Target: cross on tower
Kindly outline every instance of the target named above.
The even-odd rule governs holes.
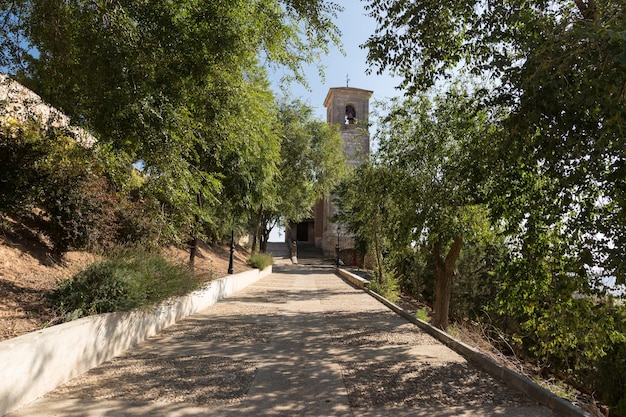
[[[349,80],[350,82],[349,74],[347,74],[346,77],[346,87],[349,87]]]

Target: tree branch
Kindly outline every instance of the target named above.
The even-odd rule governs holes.
[[[463,241],[462,236],[458,235],[454,237],[452,245],[448,253],[444,262],[446,269],[450,269],[454,268],[455,263],[459,256],[462,247]]]
[[[575,4],[585,20],[594,21],[596,20],[598,16],[597,9],[597,5],[595,0],[574,0]]]

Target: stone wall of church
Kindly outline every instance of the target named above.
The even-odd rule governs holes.
[[[358,166],[366,160],[370,151],[370,143],[368,130],[356,124],[349,124],[347,125],[342,125],[340,132],[343,140],[343,151],[346,156],[348,164],[354,166]]]
[[[369,113],[369,98],[372,92],[367,90],[345,87],[337,87],[331,89],[325,103],[327,110],[327,121],[332,124],[338,124],[342,125],[346,124],[346,107],[350,105],[354,107],[356,114],[356,124],[367,124]]]

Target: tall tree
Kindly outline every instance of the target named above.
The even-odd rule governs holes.
[[[297,222],[310,215],[311,209],[317,201],[331,192],[339,182],[346,171],[346,160],[342,149],[343,143],[337,127],[314,118],[311,107],[298,100],[283,99],[278,105],[278,119],[276,129],[280,138],[280,158],[274,191],[274,198],[258,208],[258,221],[256,227],[262,229],[262,242],[266,243],[273,226],[281,221],[288,220]]]
[[[336,220],[347,228],[346,232],[353,233],[355,241],[355,247],[362,255],[373,254],[375,266],[375,277],[384,288],[386,284],[386,267],[384,253],[409,244],[410,238],[410,227],[403,217],[404,211],[397,205],[399,200],[394,197],[406,190],[407,184],[403,177],[404,173],[389,165],[381,163],[373,157],[372,159],[354,169],[342,182],[336,192],[337,197],[335,203],[338,209]]]
[[[623,40],[626,33],[626,10],[620,2],[608,0],[511,1],[496,3],[480,0],[462,3],[451,1],[377,1],[369,1],[368,9],[379,22],[379,28],[366,43],[370,61],[381,69],[392,69],[403,76],[403,85],[411,92],[420,90],[462,68],[474,75],[491,80],[493,86],[489,104],[498,103],[508,106],[510,111],[503,121],[506,133],[494,142],[489,156],[494,180],[494,213],[509,218],[509,224],[518,224],[531,215],[552,228],[566,227],[571,238],[568,248],[588,267],[601,266],[606,273],[623,282],[626,219],[620,215],[626,204],[621,184],[626,164],[623,135],[626,125],[626,63]],[[526,179],[537,175],[552,188],[546,208],[508,204],[511,199],[537,203],[535,183]],[[524,239],[533,239],[529,233]]]
[[[624,133],[626,126],[626,59],[624,47],[626,35],[626,9],[622,2],[610,0],[515,0],[500,2],[477,0],[468,2],[438,1],[371,0],[367,6],[379,23],[379,28],[366,44],[370,61],[381,70],[388,69],[400,74],[409,93],[418,91],[461,70],[490,82],[491,94],[484,102],[486,106],[503,105],[509,110],[498,120],[502,129],[476,158],[478,169],[470,170],[481,179],[488,178],[490,185],[486,200],[494,217],[507,228],[511,254],[502,271],[505,280],[496,307],[517,344],[544,360],[548,365],[569,372],[586,367],[592,369],[596,360],[625,338],[614,321],[611,288],[625,282],[626,229],[624,180],[626,165]]]
[[[246,210],[272,177],[278,158],[277,141],[270,132],[275,118],[267,104],[273,103],[260,62],[289,67],[295,79],[303,80],[301,65],[312,62],[331,45],[339,42],[338,30],[331,20],[340,7],[329,1],[268,0],[224,2],[188,0],[182,2],[156,1],[90,1],[72,0],[36,1],[16,0],[0,9],[5,22],[0,30],[11,31],[12,37],[1,44],[3,63],[11,64],[27,54],[28,62],[19,77],[52,104],[95,133],[101,141],[142,161],[150,180],[149,185],[170,209],[167,218],[172,220],[174,229],[199,229],[193,224],[209,224],[216,212],[232,206],[231,218]]]
[[[463,172],[463,164],[467,159],[466,152],[485,136],[488,130],[488,116],[467,93],[454,87],[446,93],[432,99],[424,94],[393,103],[389,114],[384,119],[377,137],[380,143],[379,157],[383,164],[392,166],[407,185],[390,190],[403,209],[402,220],[412,231],[411,243],[420,245],[429,244],[435,265],[435,313],[433,324],[441,328],[447,328],[453,278],[464,240],[475,231],[473,219],[479,197],[474,192],[476,184],[469,185],[469,179]]]

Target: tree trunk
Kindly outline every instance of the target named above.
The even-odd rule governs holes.
[[[260,252],[262,253],[266,253],[267,251],[267,245],[269,238],[269,232],[265,231],[262,234],[262,236],[260,242]]]
[[[198,239],[194,232],[189,244],[190,246],[189,269],[193,270],[194,268],[195,258],[197,253]],[[198,192],[197,197],[197,201],[199,208],[202,208],[203,202],[202,194]],[[194,217],[195,221],[195,226],[197,227],[199,220],[199,215],[196,214]]]
[[[256,252],[257,240],[257,231],[255,230],[254,234],[253,232],[252,243],[251,252],[254,253]]]
[[[452,244],[444,260],[441,252],[443,243],[441,237],[436,241],[433,248],[433,253],[435,260],[436,267],[435,272],[436,277],[435,288],[435,299],[433,323],[434,326],[443,330],[447,330],[449,318],[449,310],[452,287],[452,280],[455,273],[455,266],[460,254],[463,241],[461,236],[455,236]]]
[[[198,238],[194,237],[190,240],[189,246],[190,246],[189,267],[192,271],[194,268],[195,259],[197,252]]]
[[[384,280],[382,262],[382,258],[379,241],[377,232],[375,229],[374,234],[374,241],[375,247],[377,268],[380,282],[383,283]]]
[[[252,248],[251,249],[252,253],[255,253],[257,250],[257,240],[261,239],[259,232],[260,226],[261,228],[261,224],[263,213],[263,209],[262,205],[261,205],[258,212],[256,225],[253,236]]]

